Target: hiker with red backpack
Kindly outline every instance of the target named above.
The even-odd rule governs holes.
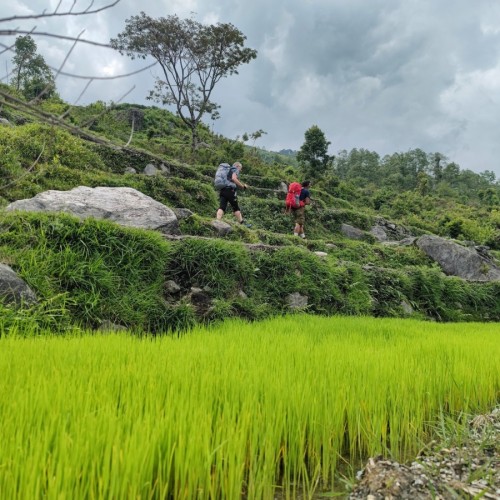
[[[219,191],[219,199],[220,203],[216,215],[217,220],[221,220],[227,208],[228,202],[233,209],[233,213],[238,222],[249,227],[243,219],[237,198],[237,189],[240,188],[245,190],[248,188],[247,184],[243,183],[239,180],[239,176],[242,169],[242,165],[240,162],[236,162],[231,166],[226,163],[221,163],[218,168],[215,175],[214,184],[215,188]]]
[[[305,206],[310,204],[310,191],[309,193],[310,181],[307,180],[301,183],[296,182],[292,182],[289,186],[285,202],[288,211],[292,213],[295,224],[294,232],[294,236],[298,236],[304,239],[306,238],[304,230],[305,218]]]

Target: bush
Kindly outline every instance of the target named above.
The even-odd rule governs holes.
[[[170,247],[158,233],[120,227],[111,222],[88,219],[82,221],[68,215],[20,213],[2,214],[0,220],[0,257],[13,262],[12,266],[44,302],[60,297],[56,306],[67,310],[74,322],[84,326],[97,327],[106,320],[132,328],[150,329],[152,318],[163,318],[166,312],[162,294],[165,273]],[[165,324],[155,319],[155,328],[165,328]]]

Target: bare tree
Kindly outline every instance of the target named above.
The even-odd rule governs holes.
[[[149,98],[166,105],[174,105],[178,115],[191,131],[192,139],[192,151],[196,149],[198,141],[198,126],[204,114],[209,114],[213,120],[218,118],[218,104],[211,100],[211,94],[216,84],[223,78],[237,73],[240,65],[248,63],[257,56],[257,51],[244,46],[246,38],[233,24],[204,25],[192,19],[179,19],[175,14],[164,18],[154,19],[142,13],[127,20],[125,30],[110,42],[121,54],[126,54],[133,59],[151,57],[157,61],[162,71],[162,78],[157,78],[155,87]]]

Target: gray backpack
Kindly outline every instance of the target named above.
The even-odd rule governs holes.
[[[231,167],[228,163],[221,163],[218,168],[215,175],[214,181],[214,185],[217,190],[220,190],[225,187],[231,187],[235,188],[237,186],[229,178],[229,174]]]

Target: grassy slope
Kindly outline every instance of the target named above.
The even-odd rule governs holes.
[[[124,229],[109,223],[94,221],[80,222],[68,216],[29,214],[0,214],[0,261],[9,263],[36,291],[41,301],[35,310],[21,315],[24,321],[30,318],[38,324],[66,325],[74,322],[95,328],[106,320],[133,328],[155,330],[186,327],[200,320],[209,321],[237,315],[253,319],[287,311],[287,294],[299,291],[309,296],[308,311],[325,314],[341,313],[399,317],[404,314],[403,302],[411,304],[417,317],[429,317],[441,320],[498,320],[500,316],[499,284],[471,284],[455,278],[447,278],[415,247],[390,247],[378,245],[368,233],[364,242],[344,239],[338,230],[343,222],[368,230],[378,212],[370,208],[365,192],[319,184],[314,190],[315,204],[308,213],[308,242],[299,241],[290,236],[291,221],[283,212],[283,195],[275,191],[280,182],[297,179],[297,169],[278,156],[273,164],[264,163],[254,150],[210,133],[206,127],[201,130],[201,140],[207,145],[194,156],[190,153],[188,132],[174,115],[156,108],[126,105],[108,111],[101,102],[90,106],[72,109],[68,119],[77,126],[87,125],[92,134],[122,145],[129,140],[132,116],[136,127],[130,149],[115,149],[82,140],[62,130],[25,120],[19,113],[8,116],[17,126],[0,128],[1,177],[0,202],[4,205],[11,201],[32,196],[47,189],[69,189],[79,185],[132,187],[171,207],[186,207],[196,214],[180,224],[184,233],[207,237],[214,236],[210,223],[218,204],[211,182],[216,165],[222,160],[241,159],[245,165],[244,177],[254,187],[241,197],[241,205],[253,229],[235,227],[228,241],[202,239],[167,242],[154,233]],[[199,307],[189,299],[191,286],[205,287],[212,302],[209,307]],[[171,174],[151,177],[140,175],[148,163],[167,165]],[[279,245],[278,249],[256,253],[243,246],[243,242]],[[172,296],[162,290],[165,281],[172,278],[181,285],[181,293]],[[63,102],[44,102],[44,110],[60,114],[68,108]],[[19,320],[19,314],[3,307],[11,323]],[[318,257],[309,251],[328,251],[326,260]],[[134,167],[139,174],[124,174],[126,167]],[[416,225],[426,225],[424,215]],[[472,214],[480,218],[480,210]]]

